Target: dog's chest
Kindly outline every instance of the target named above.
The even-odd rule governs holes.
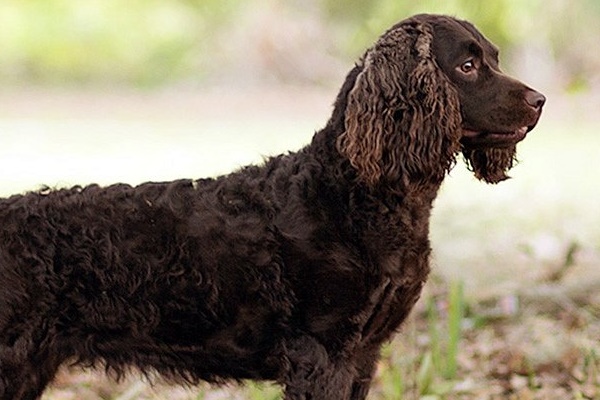
[[[407,317],[419,297],[429,272],[428,250],[421,253],[417,253],[413,256],[403,257],[397,254],[387,257],[381,264],[382,275],[378,285],[373,288],[361,311],[358,315],[358,320],[364,321],[362,328],[362,342],[381,342],[388,339],[392,334]]]

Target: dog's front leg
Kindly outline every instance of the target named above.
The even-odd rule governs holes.
[[[380,356],[380,347],[377,345],[372,345],[357,351],[354,358],[356,367],[356,372],[353,383],[351,394],[349,398],[351,400],[365,400],[369,391],[376,366]]]
[[[285,400],[316,400],[349,399],[354,379],[355,371],[352,363],[341,359],[333,360],[323,345],[313,338],[309,337],[300,337],[287,344],[285,350],[286,372],[280,383],[285,387]]]

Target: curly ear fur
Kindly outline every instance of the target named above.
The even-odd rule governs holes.
[[[461,120],[458,95],[444,74],[435,62],[431,53],[432,32],[429,26],[413,22],[397,26],[385,33],[363,58],[363,66],[348,97],[345,113],[345,131],[338,139],[337,145],[340,153],[346,156],[362,181],[372,187],[383,182],[422,182],[434,180],[441,180],[454,163],[455,155],[460,149],[459,141]]]
[[[467,149],[463,149],[463,154],[468,167],[475,174],[476,178],[484,181],[488,183],[497,183],[509,178],[506,172],[511,169],[516,161],[516,146],[512,146],[508,148]]]

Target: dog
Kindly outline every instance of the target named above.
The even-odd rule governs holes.
[[[418,15],[398,23],[382,35],[347,75],[335,102],[331,118],[306,147],[294,153],[276,156],[218,178],[102,187],[95,185],[29,193],[0,200],[0,399],[7,400],[38,399],[62,363],[101,366],[120,377],[133,367],[147,374],[159,373],[174,383],[193,384],[202,381],[217,383],[247,379],[275,381],[283,386],[285,400],[364,399],[368,393],[381,346],[396,333],[418,299],[429,272],[429,217],[440,184],[461,153],[476,177],[491,184],[504,180],[515,159],[516,146],[537,123],[546,99],[542,94],[499,71],[498,50],[472,24],[448,16]]]

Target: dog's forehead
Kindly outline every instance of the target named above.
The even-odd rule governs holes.
[[[430,18],[425,21],[431,26],[434,32],[434,46],[443,51],[437,51],[438,62],[440,57],[448,61],[453,60],[455,61],[468,54],[473,54],[474,46],[478,47],[486,56],[486,59],[492,60],[496,60],[498,55],[498,48],[486,38],[483,35],[475,26],[468,22],[449,17],[436,16],[435,18]]]
[[[449,16],[430,14],[419,14],[398,23],[389,29],[380,39],[389,39],[393,38],[397,39],[398,36],[412,36],[416,33],[430,32],[434,36],[433,41],[441,42],[445,42],[445,48],[448,49],[454,47],[457,52],[460,52],[459,48],[466,44],[473,43],[477,43],[484,53],[497,57],[499,51],[498,47],[491,42],[470,22]]]
[[[468,31],[473,38],[477,40],[477,41],[483,48],[487,53],[498,54],[499,50],[497,46],[495,45],[482,34],[474,25],[467,21],[461,20],[455,20],[464,30]]]

